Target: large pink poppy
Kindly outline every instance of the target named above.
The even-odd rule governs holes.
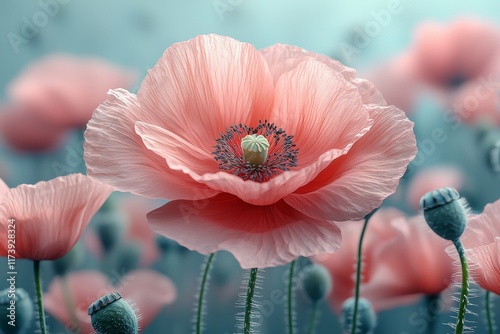
[[[363,264],[361,288],[361,295],[370,300],[377,311],[388,309],[401,305],[414,303],[424,294],[431,295],[438,294],[447,288],[452,280],[453,270],[453,262],[446,253],[445,249],[449,242],[434,235],[424,222],[422,217],[407,218],[400,212],[394,209],[381,209],[370,219],[363,247]],[[338,312],[341,308],[343,302],[354,294],[354,282],[358,243],[363,223],[358,221],[345,222],[340,225],[345,239],[341,248],[337,253],[329,254],[321,254],[314,257],[314,261],[323,265],[328,269],[333,279],[333,289],[329,297],[332,308]]]
[[[244,268],[277,266],[297,257],[338,250],[342,235],[334,222],[362,218],[394,191],[408,164],[417,152],[412,124],[399,109],[387,105],[372,83],[355,77],[355,71],[329,58],[288,45],[275,45],[258,51],[251,45],[224,36],[207,35],[170,46],[144,80],[137,96],[121,89],[112,91],[106,101],[98,107],[88,125],[85,135],[85,159],[89,175],[114,186],[117,190],[128,191],[147,197],[169,199],[169,203],[147,215],[155,231],[193,250],[208,254],[223,249],[231,252]],[[252,134],[264,136],[269,145],[267,159],[259,163],[244,159],[241,140]],[[251,149],[257,152],[263,144],[259,142]]]
[[[81,174],[73,174],[67,176],[59,177],[47,182],[41,181],[34,185],[23,185],[10,189],[0,179],[0,238],[7,241],[8,231],[14,229],[8,225],[10,219],[14,219],[15,239],[15,257],[34,260],[53,260],[63,256],[75,245],[92,217],[102,205],[112,191],[111,187],[91,179]],[[0,247],[0,256],[8,257],[8,247],[6,242],[1,242]]]
[[[145,329],[155,318],[165,305],[173,303],[176,298],[176,287],[169,278],[150,270],[135,270],[120,278],[120,283],[114,285],[112,280],[101,273],[96,271],[83,271],[70,273],[66,278],[57,277],[51,283],[48,291],[44,296],[45,309],[67,328],[77,329],[73,321],[77,320],[81,333],[93,333],[90,316],[88,314],[88,307],[96,300],[109,293],[118,292],[137,309],[140,328]],[[63,279],[67,279],[67,284],[74,308],[75,320],[70,314],[68,308],[68,302],[63,293]]]
[[[466,229],[461,239],[466,249],[471,275],[476,283],[486,290],[491,291],[500,295],[500,199],[494,203],[487,205],[482,213],[474,216],[469,219]],[[456,251],[451,246],[447,251],[456,259]]]

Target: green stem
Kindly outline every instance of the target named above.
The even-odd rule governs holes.
[[[215,255],[215,253],[211,253],[213,254],[210,254],[205,265],[205,266],[201,283],[197,307],[196,330],[196,334],[201,334],[202,326],[202,317],[203,305],[205,289],[207,284],[208,276],[210,269],[212,263]]]
[[[317,309],[317,302],[314,302],[312,307],[312,311],[309,322],[307,332],[307,334],[312,334],[315,324]]]
[[[491,302],[490,297],[491,293],[490,291],[486,291],[486,311],[488,327],[489,334],[493,334],[494,333],[493,316],[492,318]]]
[[[293,280],[294,274],[295,260],[293,260],[290,264],[290,269],[288,285],[288,320],[289,334],[293,334]]]
[[[436,294],[432,295],[427,295],[425,299],[426,299],[428,319],[428,334],[433,334],[434,332],[435,325],[438,315],[438,306],[437,304],[439,300],[440,296],[440,294]]]
[[[34,261],[34,270],[35,282],[37,298],[39,317],[40,333],[43,334],[47,334],[45,318],[45,314],[43,304],[43,297],[41,285],[40,272],[40,261]]]
[[[251,334],[251,318],[253,302],[254,292],[255,294],[255,288],[257,277],[257,273],[258,269],[253,267],[250,271],[250,276],[248,284],[246,299],[245,305],[244,326],[244,334]]]
[[[351,332],[351,334],[356,334],[356,329],[358,306],[360,290],[361,277],[362,255],[362,244],[364,237],[368,224],[369,219],[368,216],[365,220],[361,233],[358,246],[357,265],[356,271],[355,294],[355,301],[353,313]]]
[[[462,269],[462,285],[460,299],[460,303],[458,312],[457,317],[457,322],[455,332],[455,334],[462,334],[464,329],[465,321],[466,310],[468,302],[469,284],[469,276],[468,263],[465,255],[465,251],[461,242],[459,239],[458,239],[453,242],[458,252]]]

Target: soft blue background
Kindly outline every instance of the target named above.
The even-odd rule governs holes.
[[[0,99],[5,100],[5,91],[9,82],[30,62],[46,54],[57,52],[99,56],[115,63],[135,69],[141,79],[170,44],[191,38],[199,34],[214,33],[228,35],[240,40],[249,42],[260,48],[277,43],[291,44],[338,58],[361,72],[398,53],[410,44],[414,29],[421,21],[433,19],[447,21],[459,16],[472,16],[500,23],[500,1],[401,1],[401,13],[390,16],[390,21],[371,42],[350,60],[342,53],[340,44],[351,43],[355,29],[361,28],[374,19],[373,13],[387,8],[390,1],[353,1],[243,0],[239,1],[185,0],[148,0],[144,1],[116,0],[67,0],[28,43],[19,45],[19,52],[15,51],[8,39],[9,33],[19,34],[24,18],[31,20],[42,8],[39,1],[2,0],[0,4]],[[466,129],[458,133],[449,133],[452,138],[427,161],[428,165],[444,162],[457,164],[466,171],[474,186],[471,192],[477,208],[500,197],[499,178],[492,178],[484,164],[478,163],[483,156],[479,149],[473,146],[474,130]],[[0,141],[0,162],[7,171],[6,182],[11,186],[55,177],[61,174],[50,166],[52,162],[67,163],[69,154],[81,151],[82,134],[75,132],[67,145],[60,150],[43,156],[26,155],[10,151]],[[186,282],[196,279],[202,256],[189,252],[176,260],[166,270],[179,286],[181,302],[168,306],[147,333],[189,333],[192,308],[178,305],[192,305],[195,293]],[[390,334],[425,333],[425,323],[421,304],[381,313],[377,333]],[[209,294],[207,326],[207,333],[232,332],[234,327],[234,300],[226,304],[216,303],[217,297]],[[434,115],[439,111],[433,103],[422,100],[422,113],[417,116],[416,138],[425,138],[427,131],[440,124]],[[228,278],[234,284],[239,284],[242,272],[230,255],[224,254],[221,259],[220,279]],[[261,333],[284,333],[283,305],[276,305],[276,310],[264,322]],[[263,291],[264,299],[269,299],[272,289],[285,289],[280,279],[285,268],[268,269]],[[323,303],[318,334],[339,332],[338,324],[332,312]],[[31,262],[19,261],[20,270],[18,285],[33,293]],[[302,330],[308,315],[307,301],[298,295],[298,316]],[[220,3],[233,3],[232,10],[219,15],[214,7]],[[70,166],[68,172],[85,172],[85,166],[82,160]],[[483,317],[469,317],[478,324],[476,333],[483,332]],[[52,274],[47,264],[45,268],[46,287]],[[439,322],[453,322],[449,313],[440,317]],[[63,331],[53,319],[48,319],[52,329]],[[473,310],[480,312],[482,301],[478,299],[473,302],[480,305]],[[440,332],[451,332],[449,327],[440,326]],[[6,268],[4,262],[0,260],[1,268]],[[461,147],[459,153],[451,148]],[[6,283],[2,279],[0,289]]]

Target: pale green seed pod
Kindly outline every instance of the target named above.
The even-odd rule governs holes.
[[[134,310],[122,297],[118,292],[114,292],[99,299],[89,306],[88,313],[91,318],[91,322],[96,334],[138,334],[138,320]]]

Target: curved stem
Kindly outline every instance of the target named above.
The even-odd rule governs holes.
[[[494,333],[493,316],[492,318],[491,302],[490,297],[491,293],[490,291],[486,291],[486,313],[487,317],[488,329],[489,334],[493,334]]]
[[[317,302],[314,302],[312,307],[312,311],[309,322],[306,334],[312,334],[315,324],[317,309]]]
[[[460,303],[458,312],[457,317],[457,322],[455,332],[455,334],[462,334],[464,329],[466,310],[468,302],[469,284],[469,273],[467,260],[465,255],[465,251],[461,242],[459,239],[458,239],[453,242],[458,252],[462,269],[462,285],[460,299]]]
[[[215,253],[211,253],[213,254],[210,254],[206,262],[201,283],[198,300],[197,307],[196,330],[196,334],[201,334],[202,326],[202,315],[203,309],[205,288],[206,288],[208,278],[208,274],[215,255]]]
[[[361,233],[358,246],[357,265],[356,271],[355,294],[355,301],[352,320],[351,334],[356,334],[356,329],[358,305],[359,300],[360,288],[361,275],[362,257],[362,244],[364,237],[368,224],[369,219],[368,216],[365,220]]]
[[[42,334],[46,334],[47,332],[46,328],[45,315],[43,304],[43,297],[41,285],[40,272],[40,261],[34,261],[34,269],[35,283],[37,298],[39,317],[40,333]]]
[[[293,279],[295,263],[297,261],[293,260],[290,264],[290,270],[288,284],[288,320],[289,334],[293,334]]]
[[[246,299],[245,305],[244,326],[244,334],[251,334],[251,318],[253,302],[254,292],[255,294],[255,288],[257,277],[257,273],[258,269],[253,267],[250,271],[250,276],[248,284]]]

